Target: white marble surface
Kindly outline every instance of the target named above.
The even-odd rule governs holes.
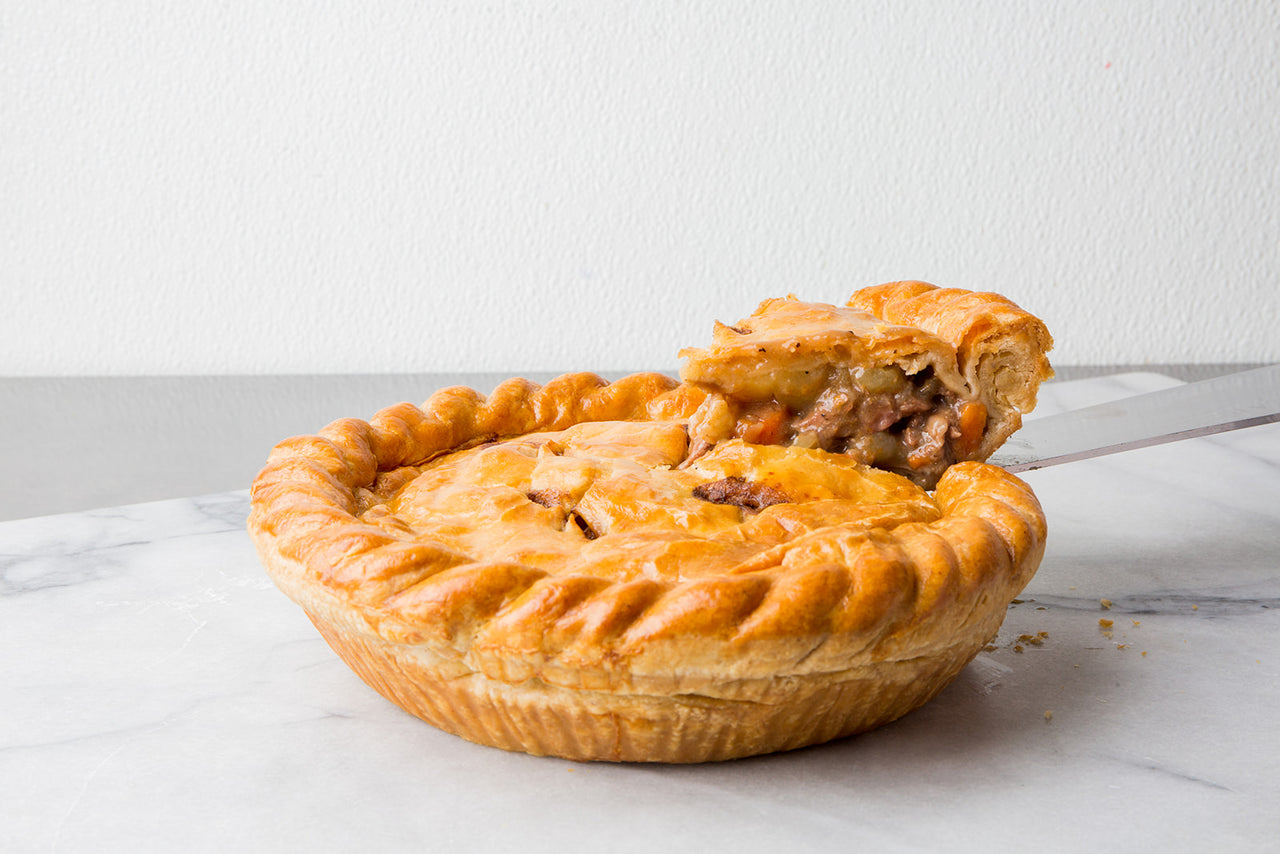
[[[226,851],[230,850],[407,851],[829,851],[1040,850],[1275,851],[1280,828],[1280,424],[1029,473],[1051,521],[1050,546],[1038,575],[1009,614],[994,651],[982,655],[935,702],[876,733],[793,753],[694,768],[592,765],[511,754],[469,744],[410,718],[365,687],[327,648],[301,612],[267,583],[244,532],[245,492],[0,523],[0,851]],[[1044,394],[1041,414],[1170,384],[1156,374],[1051,384]],[[1017,636],[1044,631],[1048,639],[1016,651]],[[1108,637],[1098,619],[1115,620]]]

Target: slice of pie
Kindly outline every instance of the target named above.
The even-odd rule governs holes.
[[[683,350],[682,379],[712,392],[691,423],[696,455],[733,435],[752,442],[792,444],[842,453],[867,464],[895,471],[931,488],[951,463],[987,459],[1021,423],[1021,413],[1034,407],[1038,385],[1052,373],[1045,354],[1053,342],[1041,321],[1000,296],[934,287],[921,282],[898,282],[858,291],[845,307],[803,302],[793,298],[765,300],[753,314],[731,326],[716,323],[711,348]]]
[[[791,749],[863,731],[893,720],[932,698],[997,633],[1007,604],[1034,574],[1044,550],[1046,520],[1030,488],[999,468],[968,460],[941,468],[933,491],[851,454],[845,429],[806,439],[818,399],[838,393],[924,395],[938,413],[980,402],[990,421],[1025,388],[1007,379],[999,394],[986,387],[1005,370],[1036,376],[1048,370],[1031,355],[1031,369],[999,347],[978,367],[940,347],[947,329],[873,333],[873,344],[839,344],[833,328],[854,315],[789,300],[724,336],[756,337],[762,360],[739,360],[735,348],[695,352],[689,363],[705,369],[690,383],[643,373],[609,384],[591,374],[569,374],[543,386],[512,379],[486,397],[462,387],[438,392],[420,407],[400,403],[365,421],[346,419],[277,446],[253,485],[250,531],[270,577],[307,613],[333,649],[375,690],[438,727],[485,745],[583,760],[699,762]],[[718,434],[706,432],[711,408],[727,407],[738,418]],[[871,329],[906,328],[906,320],[873,322],[860,313],[851,340]],[[915,347],[898,362],[880,358],[892,337]],[[784,406],[781,427],[762,427],[766,408]],[[870,309],[883,315],[901,310],[888,298]],[[1004,428],[987,424],[977,446]],[[805,370],[822,372],[821,383],[803,379]],[[878,392],[870,371],[886,376]]]

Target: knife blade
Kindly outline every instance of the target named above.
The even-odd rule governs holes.
[[[987,461],[1015,473],[1186,439],[1280,421],[1280,363],[1183,385],[1028,421]]]

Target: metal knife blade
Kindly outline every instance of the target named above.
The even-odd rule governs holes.
[[[1114,453],[1280,421],[1280,363],[1136,396],[1028,421],[987,461],[1016,473]]]

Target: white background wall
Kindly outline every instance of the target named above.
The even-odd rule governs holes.
[[[712,318],[735,320],[768,295],[839,301],[857,286],[906,277],[1006,293],[1050,322],[1060,364],[1280,360],[1280,3],[958,2],[914,2],[295,2],[9,2],[0,16],[0,375],[623,369],[675,366],[678,347],[707,339]]]

